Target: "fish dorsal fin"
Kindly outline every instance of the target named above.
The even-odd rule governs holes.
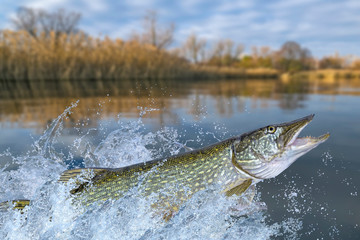
[[[252,182],[252,180],[250,179],[248,179],[246,180],[240,184],[230,189],[225,192],[225,195],[229,197],[233,195],[240,195],[244,192],[251,186]]]
[[[81,176],[83,181],[79,181],[75,182],[79,185],[73,189],[69,192],[73,194],[81,192],[88,186],[90,182],[94,182],[102,179],[109,174],[113,173],[113,169],[107,168],[80,168],[78,169],[73,169],[65,171],[64,171],[60,177],[59,182],[67,183],[70,179],[75,179]]]
[[[71,179],[75,179],[80,176],[84,176],[84,180],[89,180],[89,181],[95,177],[109,171],[109,169],[103,168],[79,168],[77,169],[73,169],[64,171],[61,175],[59,180],[57,181],[61,182],[66,183]],[[91,177],[87,179],[86,176],[87,175],[92,172],[93,173],[92,177]]]

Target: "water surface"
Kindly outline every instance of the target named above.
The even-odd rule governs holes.
[[[358,155],[360,132],[360,80],[348,80],[342,79],[309,81],[301,80],[284,82],[272,79],[251,79],[247,80],[201,81],[184,80],[180,81],[68,82],[59,84],[54,82],[36,83],[3,83],[0,92],[0,156],[1,174],[0,201],[23,197],[39,200],[26,220],[14,212],[0,217],[1,234],[9,239],[16,239],[16,233],[28,238],[87,239],[104,239],[122,235],[122,239],[145,239],[174,238],[173,233],[183,233],[176,238],[250,239],[283,238],[308,239],[357,239],[360,235],[360,198],[359,194],[360,172],[360,161]],[[101,208],[87,209],[85,213],[73,208],[67,199],[65,190],[54,183],[63,169],[88,166],[118,167],[159,157],[163,157],[183,151],[181,143],[195,149],[247,131],[270,124],[293,120],[313,113],[317,114],[315,119],[301,134],[317,136],[327,132],[332,133],[329,140],[301,158],[277,178],[264,181],[258,185],[257,203],[266,204],[267,211],[251,210],[246,217],[240,216],[233,218],[228,209],[235,201],[215,197],[205,191],[194,198],[170,224],[162,225],[143,208],[147,204],[132,196]],[[49,215],[55,220],[49,222]]]

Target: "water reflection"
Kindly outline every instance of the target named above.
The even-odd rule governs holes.
[[[65,123],[69,128],[76,123],[86,122],[89,126],[96,125],[99,118],[114,118],[119,112],[124,117],[137,117],[142,108],[154,108],[159,109],[145,116],[155,120],[161,125],[178,122],[179,117],[173,109],[186,109],[188,114],[196,120],[208,114],[210,108],[217,116],[230,117],[236,112],[242,112],[246,111],[245,101],[250,101],[251,108],[267,109],[273,100],[279,108],[287,110],[302,108],[309,94],[344,95],[360,95],[360,80],[338,79],[298,80],[285,81],[273,79],[251,79],[247,80],[198,81],[187,80],[177,81],[91,81],[37,82],[13,82],[1,83],[0,94],[0,127],[9,128],[29,128],[42,129],[55,118],[72,102],[80,100],[78,108]]]

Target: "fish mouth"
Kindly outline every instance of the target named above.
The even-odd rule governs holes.
[[[308,137],[298,137],[300,133],[312,120],[314,116],[314,114],[302,118],[288,123],[286,123],[282,124],[282,128],[283,126],[285,130],[284,139],[284,145],[288,148],[311,148],[311,149],[315,147],[321,143],[327,140],[330,135],[329,133],[324,134],[318,137],[306,136]]]
[[[294,140],[292,144],[286,146],[292,148],[311,147],[315,147],[328,139],[330,135],[329,132],[318,137],[306,136],[308,137],[297,138]]]

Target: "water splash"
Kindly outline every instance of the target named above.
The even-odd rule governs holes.
[[[62,135],[64,121],[76,106],[77,102],[68,108],[55,120],[38,140],[33,143],[33,150],[22,156],[14,157],[9,150],[2,154],[12,157],[12,161],[17,167],[11,170],[3,168],[0,173],[0,201],[23,198],[32,199],[32,206],[25,208],[25,215],[13,210],[0,213],[0,239],[180,239],[268,239],[275,236],[296,236],[296,232],[301,228],[301,221],[292,217],[276,223],[268,224],[266,212],[259,210],[260,195],[256,199],[249,207],[240,211],[235,211],[239,199],[214,195],[210,189],[199,192],[192,197],[169,222],[163,222],[161,216],[155,214],[150,207],[154,200],[150,198],[142,198],[134,188],[123,197],[117,200],[110,200],[102,204],[94,204],[89,207],[78,206],[71,201],[70,194],[71,185],[66,186],[57,182],[61,173],[71,165],[63,160],[70,158],[74,153],[65,154],[57,151],[54,145]],[[167,127],[151,133],[145,131],[141,116],[149,110],[145,110],[141,114],[140,118],[134,121],[118,122],[118,128],[112,131],[96,146],[87,139],[90,131],[105,131],[104,127],[96,127],[79,136],[71,144],[73,150],[81,150],[83,165],[89,167],[119,167],[170,155],[175,154],[182,150],[187,144],[180,144],[179,135],[175,129]],[[209,135],[209,133],[201,130],[199,134]],[[288,195],[291,200],[296,195]]]

